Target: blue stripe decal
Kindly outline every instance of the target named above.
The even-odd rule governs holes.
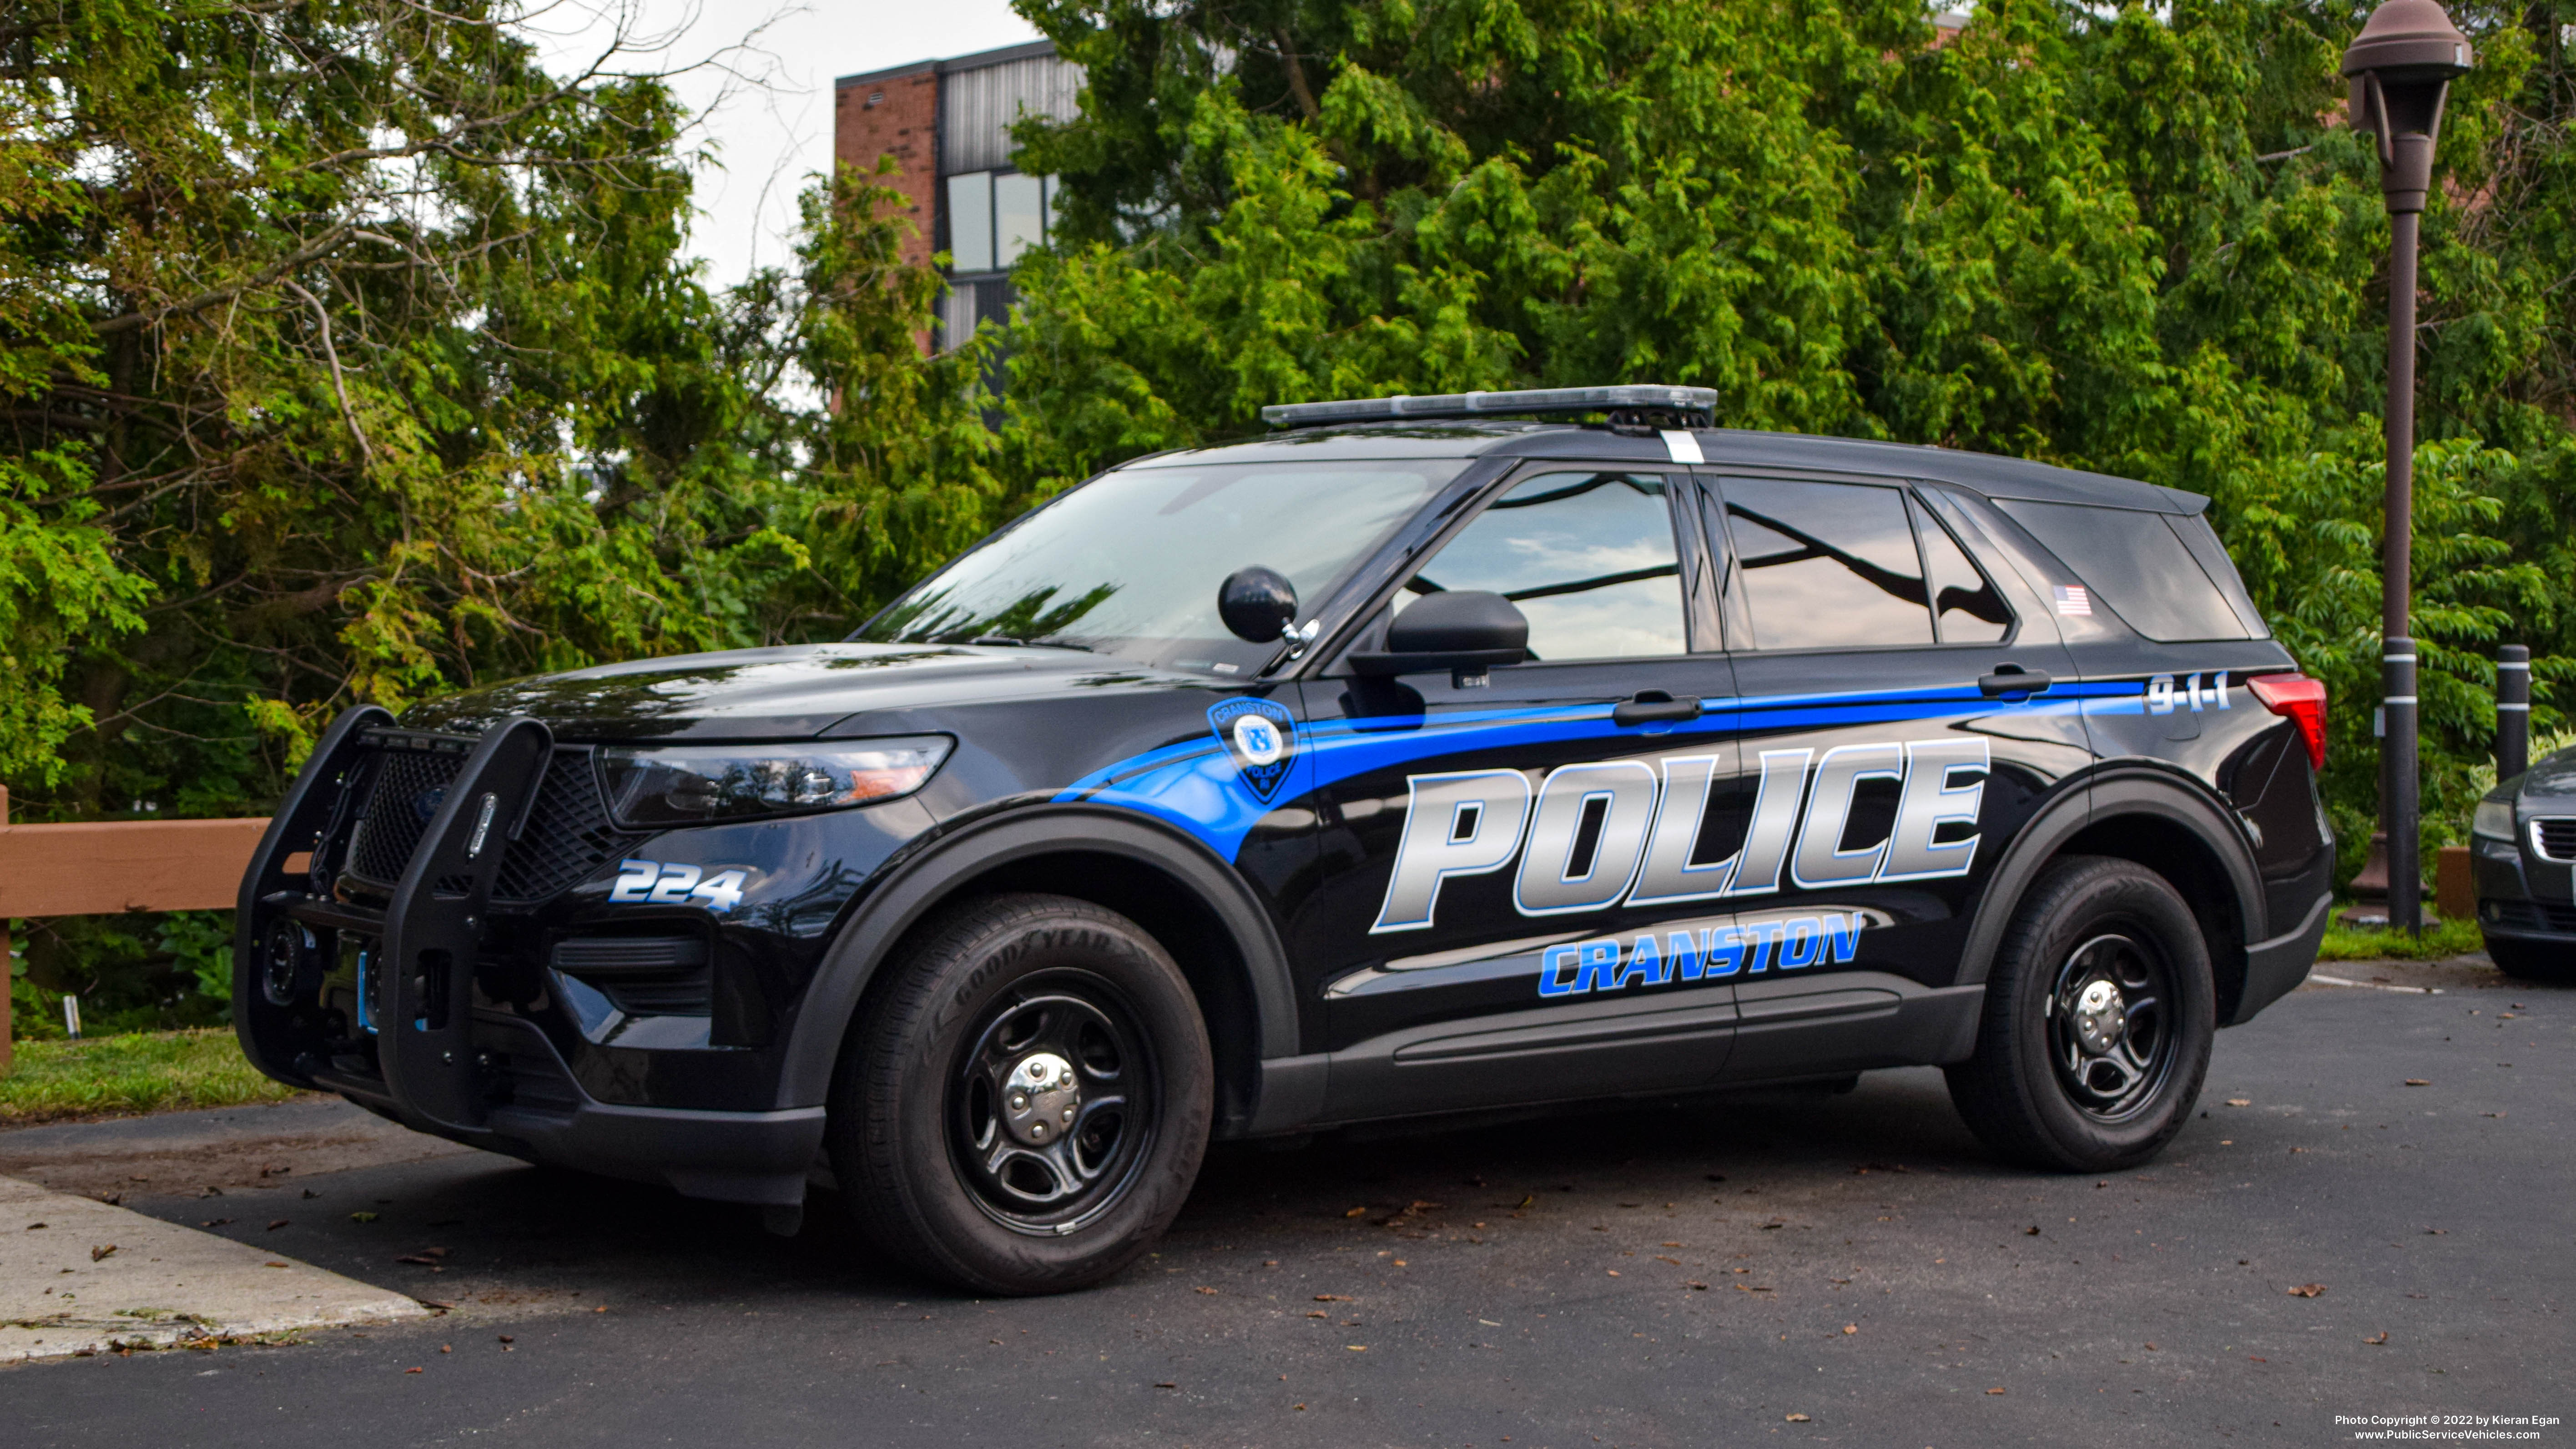
[[[1611,703],[1465,711],[1396,720],[1331,720],[1298,726],[1290,777],[1275,798],[1287,802],[1346,779],[1440,755],[1593,739],[1650,739],[1680,747],[1696,739],[1808,727],[1923,720],[1998,714],[2069,716],[2102,709],[2095,698],[2139,698],[2138,684],[2091,685],[2070,681],[2053,686],[2047,698],[2000,704],[1971,688],[1945,687],[1898,691],[1770,696],[1752,700],[1710,700],[1701,720],[1648,734],[1649,726],[1616,726]],[[1133,755],[1081,778],[1054,797],[1057,802],[1092,802],[1132,809],[1180,828],[1232,862],[1251,828],[1272,809],[1240,782],[1237,764],[1221,742],[1204,736]]]

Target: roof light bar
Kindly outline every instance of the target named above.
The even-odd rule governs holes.
[[[1262,408],[1262,419],[1276,429],[1349,422],[1472,418],[1484,416],[1646,410],[1698,413],[1713,420],[1718,395],[1714,388],[1635,384],[1598,387],[1481,392],[1270,405]]]

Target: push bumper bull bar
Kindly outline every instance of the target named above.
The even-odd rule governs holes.
[[[783,1206],[799,1204],[825,1127],[822,1107],[743,1113],[601,1103],[582,1091],[545,1034],[523,1018],[474,1007],[474,976],[501,861],[524,825],[553,749],[546,726],[523,716],[494,725],[473,742],[382,909],[340,899],[330,886],[374,776],[375,733],[394,724],[382,708],[360,705],[341,714],[318,743],[252,858],[236,904],[234,1024],[246,1056],[266,1074],[288,1083],[342,1093],[420,1130],[519,1156],[625,1177],[663,1181],[691,1196]],[[345,935],[365,941],[380,975],[374,1073],[351,1070],[323,1048],[315,1001],[325,949]],[[489,1064],[497,1052],[546,1057],[564,1091],[539,1105],[492,1101]]]

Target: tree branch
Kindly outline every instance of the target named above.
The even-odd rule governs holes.
[[[374,461],[373,450],[354,413],[346,390],[342,368],[333,339],[331,323],[326,310],[316,297],[296,282],[287,279],[282,285],[304,300],[315,314],[320,330],[320,339],[330,370],[335,393],[347,427],[359,446],[366,464],[372,468]]]

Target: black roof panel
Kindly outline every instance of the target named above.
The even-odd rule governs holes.
[[[1706,428],[1692,432],[1709,467],[1748,466],[1868,473],[1951,483],[1990,497],[2074,503],[2188,515],[2207,507],[2205,496],[2131,480],[2014,458],[1952,449],[1829,436]],[[1670,463],[1662,438],[1615,433],[1603,428],[1543,422],[1468,420],[1455,422],[1353,425],[1289,430],[1234,444],[1161,454],[1126,465],[1130,467],[1188,466],[1202,463],[1306,459],[1378,459],[1459,456],[1556,457],[1633,465]]]

